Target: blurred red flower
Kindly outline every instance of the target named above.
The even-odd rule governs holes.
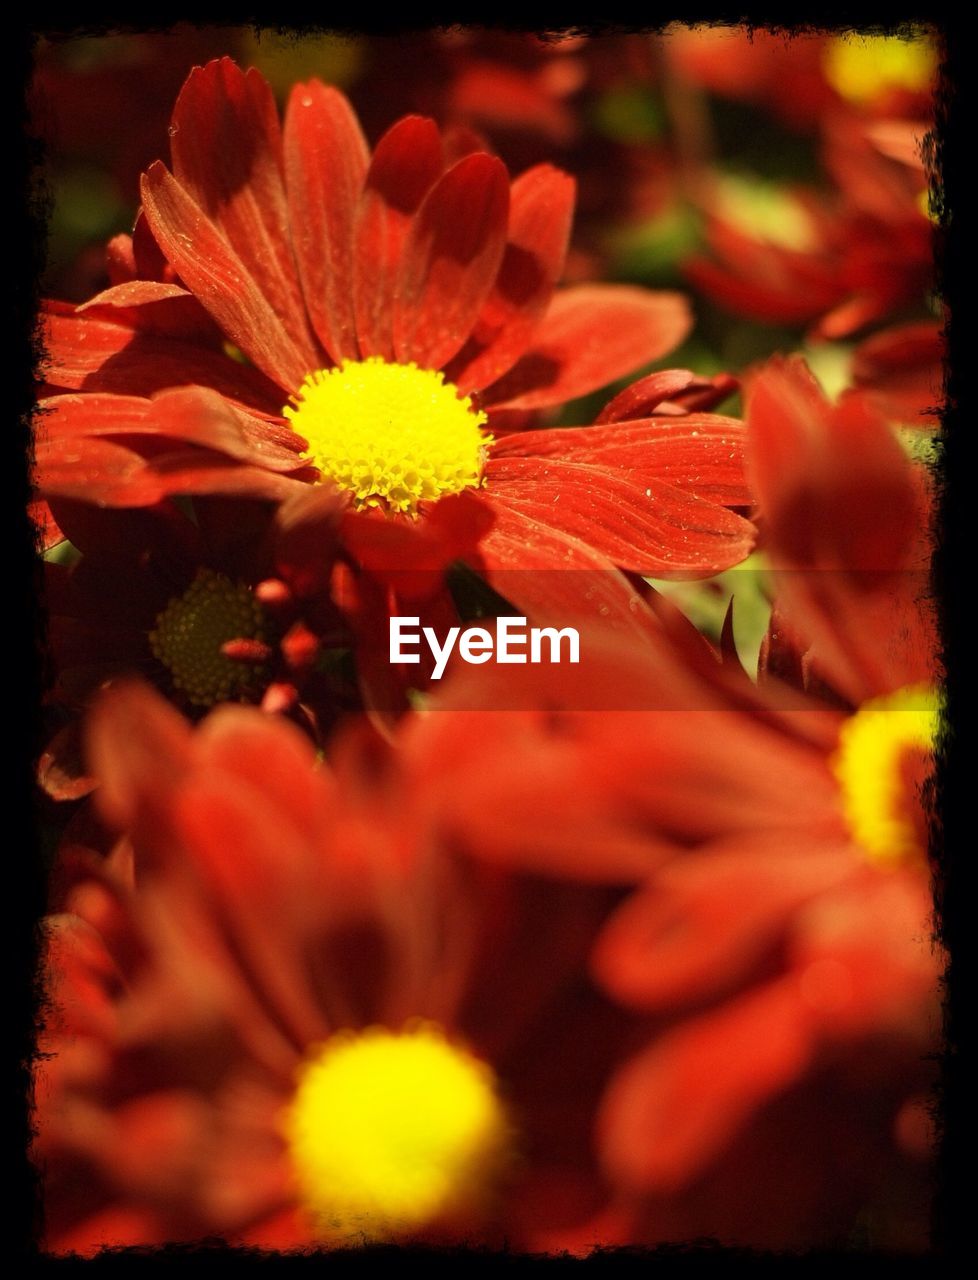
[[[925,598],[929,504],[925,483],[879,417],[852,401],[833,408],[800,362],[773,362],[754,377],[747,402],[754,477],[778,601],[764,653],[760,686],[704,647],[655,641],[642,652],[615,638],[592,660],[586,697],[571,702],[561,669],[543,669],[521,687],[497,672],[480,705],[511,708],[506,715],[476,711],[478,691],[462,677],[437,700],[440,710],[411,726],[409,759],[425,782],[430,810],[457,847],[479,859],[592,882],[637,886],[603,928],[592,955],[592,974],[610,995],[656,1021],[648,1045],[621,1068],[604,1098],[598,1128],[602,1155],[635,1238],[687,1238],[708,1233],[731,1243],[778,1247],[846,1243],[862,1210],[873,1212],[879,1247],[925,1247],[928,1215],[928,1097],[937,1042],[940,951],[933,941],[924,786],[939,727],[935,634]],[[464,816],[505,793],[507,806],[494,825],[472,828]]]
[[[695,382],[690,374],[663,375],[650,394],[589,428],[511,431],[539,409],[582,396],[667,353],[689,330],[684,299],[628,286],[598,285],[554,291],[566,248],[573,202],[573,180],[544,164],[510,182],[501,161],[484,153],[449,154],[433,122],[412,116],[393,125],[370,156],[352,111],[342,94],[315,82],[294,88],[281,133],[269,87],[226,59],[193,71],[175,106],[171,130],[174,174],[157,162],[143,177],[143,206],[133,239],[113,243],[118,284],[78,309],[53,304],[48,316],[48,386],[77,393],[50,397],[37,459],[41,489],[106,505],[145,505],[174,492],[234,492],[279,497],[302,481],[330,480],[349,495],[353,543],[398,544],[393,563],[408,565],[413,532],[441,497],[468,491],[492,513],[477,541],[489,567],[607,567],[610,562],[642,572],[709,574],[744,558],[753,542],[752,526],[727,508],[745,503],[739,423],[711,415],[661,416],[656,406]]]
[[[455,858],[433,839],[398,780],[395,760],[369,735],[345,739],[328,767],[293,725],[247,708],[224,706],[194,730],[144,686],[117,686],[97,706],[89,733],[93,766],[103,783],[96,797],[105,822],[128,835],[104,861],[76,847],[61,852],[61,913],[48,919],[49,1002],[37,1074],[37,1157],[46,1172],[46,1247],[56,1252],[212,1238],[270,1247],[350,1244],[365,1239],[461,1239],[520,1247],[600,1208],[608,1196],[593,1149],[592,1110],[634,1019],[594,992],[582,970],[587,951],[610,900],[608,893],[493,873]],[[528,1195],[537,1207],[532,1221],[517,1212]]]
[[[905,308],[921,308],[933,280],[933,225],[927,213],[927,179],[921,149],[927,125],[902,121],[869,126],[842,114],[825,119],[825,163],[838,189],[828,197],[800,188],[784,191],[783,198],[790,210],[773,236],[766,236],[726,215],[722,207],[707,208],[706,233],[710,255],[691,258],[685,268],[691,281],[726,308],[760,321],[809,326],[813,338],[840,339],[895,315]]]

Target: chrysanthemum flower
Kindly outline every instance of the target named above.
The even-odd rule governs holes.
[[[361,708],[353,672],[344,656],[354,647],[354,634],[331,598],[329,587],[340,552],[334,529],[340,516],[337,495],[301,488],[298,502],[285,501],[271,509],[255,500],[221,497],[196,499],[191,512],[168,500],[148,508],[103,511],[89,504],[60,500],[57,518],[79,557],[70,565],[45,563],[45,591],[53,681],[46,698],[56,729],[39,761],[39,781],[55,799],[74,799],[91,789],[95,781],[82,773],[78,716],[103,683],[137,675],[152,682],[185,712],[197,717],[220,701],[245,701],[275,712],[290,712],[320,742],[341,713]],[[315,517],[314,535],[310,539],[307,525]],[[330,516],[334,526],[332,544],[328,536]]]
[[[927,1230],[928,1102],[938,1022],[939,949],[933,944],[924,785],[940,728],[932,619],[923,600],[928,505],[918,475],[883,422],[856,403],[830,406],[801,362],[774,363],[757,375],[749,391],[748,418],[765,541],[779,591],[760,687],[710,654],[660,645],[654,658],[615,639],[589,672],[589,701],[568,702],[560,669],[542,669],[518,691],[497,672],[482,705],[512,707],[508,714],[450,710],[475,705],[475,689],[458,683],[441,698],[444,709],[413,725],[410,755],[439,824],[473,857],[573,878],[637,886],[605,926],[592,955],[592,973],[605,990],[629,1007],[658,1020],[658,1034],[621,1070],[604,1099],[599,1122],[601,1149],[639,1234],[718,1235],[728,1242],[777,1247],[845,1242],[859,1211],[870,1206],[883,1242],[921,1248]],[[463,814],[505,793],[506,814],[491,827],[468,827]]]
[[[317,763],[312,745],[290,724],[248,708],[224,706],[192,730],[174,710],[142,686],[117,686],[99,703],[91,728],[92,765],[104,782],[97,799],[106,822],[128,835],[106,861],[64,852],[62,913],[49,919],[49,1008],[38,1068],[36,1153],[46,1177],[46,1245],[55,1252],[214,1238],[273,1247],[355,1244],[367,1240],[462,1239],[517,1247],[594,1211],[608,1194],[593,1151],[592,1109],[634,1019],[597,994],[585,979],[582,962],[609,903],[607,893],[488,873],[449,854],[415,812],[388,756],[371,739],[349,741],[332,768]],[[536,1206],[532,1219],[519,1211],[528,1195]]]
[[[740,423],[706,414],[663,417],[656,408],[694,379],[667,375],[658,392],[588,428],[511,431],[527,414],[577,398],[663,356],[689,331],[687,305],[679,295],[609,284],[554,290],[565,254],[574,196],[570,177],[544,164],[510,181],[502,162],[487,153],[451,154],[432,121],[411,116],[392,126],[371,155],[343,94],[314,82],[294,88],[281,129],[269,86],[226,59],[193,71],[177,101],[170,129],[173,171],[156,162],[142,178],[142,208],[133,239],[113,244],[118,284],[77,310],[55,304],[48,315],[48,388],[85,394],[49,398],[38,453],[38,487],[110,506],[143,505],[184,490],[284,493],[290,483],[328,481],[348,496],[351,526],[382,523],[414,527],[444,497],[470,492],[491,510],[492,526],[478,544],[487,567],[623,567],[645,573],[710,574],[744,558],[753,541],[753,528],[728,507],[745,504]]]
[[[720,207],[707,210],[707,240],[711,255],[694,256],[685,266],[692,282],[727,309],[765,322],[810,326],[813,337],[838,340],[910,308],[921,308],[933,278],[933,224],[928,216],[927,183],[920,147],[928,125],[898,122],[883,127],[854,125],[849,119],[827,121],[824,162],[839,190],[829,197],[800,189],[783,192],[784,210],[767,235]]]
[[[792,647],[805,650],[800,678],[814,691],[824,684],[851,707],[906,687],[936,684],[938,677],[936,619],[929,584],[933,506],[931,477],[924,467],[911,465],[880,413],[860,396],[845,396],[833,407],[801,359],[769,362],[749,388],[752,480],[764,515],[766,545],[776,593],[775,622],[767,649],[767,666],[774,672],[790,663]],[[780,616],[787,624],[783,644],[778,632]]]

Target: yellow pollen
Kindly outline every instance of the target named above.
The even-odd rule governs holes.
[[[172,598],[156,619],[156,628],[148,635],[153,654],[169,670],[174,685],[193,705],[208,706],[248,693],[262,673],[258,667],[229,658],[221,653],[221,646],[231,640],[241,638],[265,641],[265,613],[249,587],[243,584],[234,584],[225,576],[209,569],[200,569],[190,587],[183,595]]]
[[[309,445],[304,455],[323,475],[353,495],[356,507],[380,507],[392,512],[416,515],[419,503],[480,486],[487,450],[494,438],[482,429],[488,418],[437,371],[421,369],[413,363],[402,365],[371,357],[361,362],[345,360],[342,367],[310,373],[283,413]]]
[[[824,70],[828,82],[843,98],[865,107],[892,90],[925,94],[934,82],[937,66],[937,53],[933,42],[925,36],[919,35],[907,41],[894,36],[835,37],[829,43],[825,56]]]
[[[830,762],[840,787],[843,810],[851,832],[873,862],[890,867],[923,853],[908,808],[905,785],[900,764],[906,751],[932,753],[939,726],[940,704],[936,691],[920,685],[868,701],[842,725],[837,749]]]
[[[447,1039],[435,1024],[416,1024],[397,1034],[376,1026],[357,1034],[343,1032],[316,1048],[300,1070],[297,1090],[284,1116],[284,1127],[301,1199],[322,1237],[336,1241],[373,1240],[402,1236],[441,1219],[478,1212],[506,1155],[510,1132],[490,1068]]]

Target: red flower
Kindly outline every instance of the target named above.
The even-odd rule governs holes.
[[[96,710],[90,737],[102,815],[129,835],[105,862],[65,851],[65,912],[49,920],[50,1010],[38,1073],[38,1156],[45,1168],[47,1247],[57,1252],[214,1237],[268,1247],[350,1244],[363,1239],[465,1239],[520,1247],[602,1205],[607,1193],[592,1150],[591,1111],[632,1020],[587,987],[581,964],[609,901],[605,893],[490,874],[459,861],[434,842],[376,740],[349,740],[330,769],[292,725],[249,709],[224,706],[193,731],[157,696],[133,686],[113,689]],[[532,1220],[519,1212],[528,1195],[536,1207]]]
[[[267,711],[291,711],[318,743],[342,712],[363,709],[344,655],[354,646],[354,635],[328,593],[340,549],[334,533],[340,507],[335,493],[301,491],[302,503],[285,501],[272,510],[255,500],[218,497],[196,499],[191,514],[168,501],[148,508],[108,511],[62,499],[57,505],[58,519],[79,557],[70,567],[46,562],[46,599],[54,680],[46,698],[62,726],[49,741],[38,766],[41,784],[55,799],[73,799],[90,790],[95,781],[82,773],[78,715],[102,684],[125,675],[148,678],[190,715],[226,700],[258,703]]]
[[[756,487],[779,594],[759,688],[703,648],[652,641],[656,655],[612,639],[571,702],[560,668],[542,669],[520,689],[497,676],[480,705],[513,707],[506,715],[456,709],[477,705],[477,690],[460,679],[411,731],[409,758],[426,781],[433,820],[471,857],[585,880],[638,886],[605,926],[592,954],[592,974],[609,995],[657,1021],[656,1033],[610,1084],[599,1119],[599,1146],[637,1237],[719,1235],[725,1242],[772,1246],[842,1243],[860,1209],[873,1204],[882,1246],[921,1247],[927,1231],[927,1101],[936,1036],[940,954],[933,943],[925,813],[921,796],[939,721],[932,620],[921,600],[928,505],[917,475],[882,421],[854,403],[831,407],[801,362],[769,365],[751,383],[748,405]],[[505,793],[506,815],[491,827],[473,828],[463,816]]]
[[[173,492],[235,491],[278,497],[299,481],[331,480],[348,494],[352,510],[344,525],[354,546],[391,540],[377,528],[399,522],[407,534],[445,496],[471,490],[493,513],[479,550],[485,567],[623,567],[647,573],[710,574],[743,558],[753,542],[752,526],[726,508],[745,503],[739,423],[705,414],[663,418],[656,407],[694,381],[689,374],[666,375],[631,403],[624,423],[616,410],[592,427],[509,433],[529,413],[576,398],[662,356],[683,338],[690,323],[682,298],[613,284],[554,291],[566,249],[573,199],[572,179],[544,164],[510,182],[501,161],[484,153],[448,154],[433,122],[412,116],[393,125],[370,156],[350,107],[341,94],[316,82],[295,87],[281,132],[267,83],[225,59],[192,72],[176,104],[171,129],[174,173],[158,162],[143,177],[143,209],[132,241],[113,244],[118,284],[76,311],[55,304],[49,314],[49,388],[89,393],[49,398],[37,466],[40,487],[106,505],[145,505]]]
[[[906,307],[920,307],[933,276],[933,227],[926,210],[926,178],[920,148],[927,126],[901,123],[866,127],[843,115],[826,121],[825,164],[840,190],[830,199],[800,189],[785,196],[796,201],[790,237],[767,238],[714,211],[708,211],[707,238],[712,257],[695,257],[686,264],[690,280],[725,307],[764,322],[809,326],[815,338],[838,339],[878,322]]]
[[[912,467],[884,421],[861,397],[846,397],[832,407],[802,360],[771,361],[749,387],[752,478],[766,526],[766,548],[774,573],[778,604],[767,650],[767,666],[790,679],[798,643],[806,652],[797,679],[816,690],[825,684],[851,706],[914,684],[934,685],[938,678],[936,621],[928,588],[932,510],[929,474],[921,467]],[[779,616],[790,624],[783,637],[779,635]]]

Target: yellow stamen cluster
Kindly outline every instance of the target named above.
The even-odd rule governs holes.
[[[148,635],[153,654],[169,671],[174,685],[194,705],[207,707],[247,693],[261,673],[255,666],[226,657],[220,650],[227,641],[242,638],[265,641],[265,619],[263,609],[248,586],[233,583],[225,576],[209,569],[200,569],[190,587],[183,595],[172,598],[156,619],[156,628]]]
[[[907,750],[932,752],[938,730],[940,713],[938,695],[927,687],[914,687],[868,701],[843,724],[831,764],[840,786],[843,810],[851,832],[873,862],[890,867],[923,853],[909,812],[900,761]]]
[[[937,66],[937,54],[933,42],[922,35],[908,40],[893,36],[857,36],[834,37],[829,43],[825,55],[824,69],[827,80],[841,96],[858,105],[865,107],[892,90],[925,94],[934,82]]]
[[[284,1127],[301,1199],[322,1238],[338,1242],[399,1237],[442,1219],[474,1213],[485,1200],[508,1145],[509,1129],[490,1068],[447,1039],[436,1025],[421,1024],[397,1033],[374,1027],[357,1034],[341,1033],[317,1048],[301,1069],[296,1092],[284,1117]]]
[[[419,503],[480,486],[487,448],[493,437],[482,430],[487,418],[438,371],[420,369],[413,363],[402,365],[371,357],[361,362],[345,360],[342,367],[311,373],[283,413],[309,445],[304,455],[326,478],[353,495],[356,507],[380,507],[391,512],[416,515]]]

